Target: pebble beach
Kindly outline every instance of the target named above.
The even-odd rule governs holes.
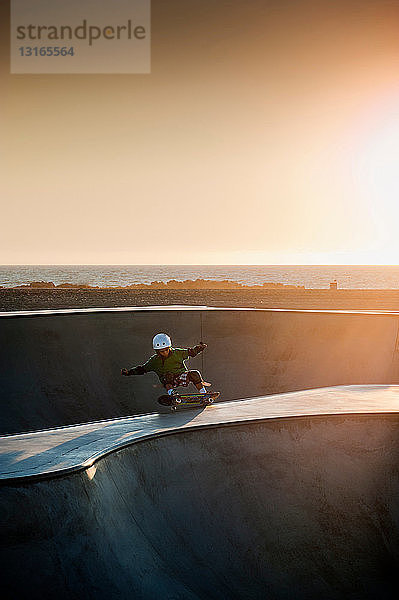
[[[2,288],[0,292],[0,311],[13,311],[74,308],[139,306],[166,305],[199,305],[233,307],[277,308],[315,310],[399,311],[399,290],[336,289],[314,289],[222,290],[203,289],[199,290],[117,289],[48,289]]]

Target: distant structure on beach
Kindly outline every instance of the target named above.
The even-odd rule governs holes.
[[[334,281],[330,282],[329,287],[330,290],[336,290],[338,289],[338,285],[337,280],[332,280]]]

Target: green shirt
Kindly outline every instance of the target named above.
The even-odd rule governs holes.
[[[142,367],[145,373],[154,372],[160,377],[164,376],[166,373],[170,373],[178,375],[188,370],[184,362],[189,357],[189,353],[188,349],[176,348],[171,348],[169,355],[165,359],[158,354],[154,354]]]

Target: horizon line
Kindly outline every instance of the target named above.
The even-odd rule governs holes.
[[[77,266],[88,267],[111,267],[115,266],[126,267],[275,267],[305,267],[309,266],[320,267],[376,267],[399,267],[398,263],[161,263],[70,263],[7,263],[1,264],[0,262],[0,267],[73,267]]]

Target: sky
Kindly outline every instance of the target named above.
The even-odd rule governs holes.
[[[11,75],[9,60],[9,15],[7,1],[0,7],[1,37],[1,195],[0,264],[399,264],[399,2],[370,0],[152,0],[151,74],[119,75]]]

